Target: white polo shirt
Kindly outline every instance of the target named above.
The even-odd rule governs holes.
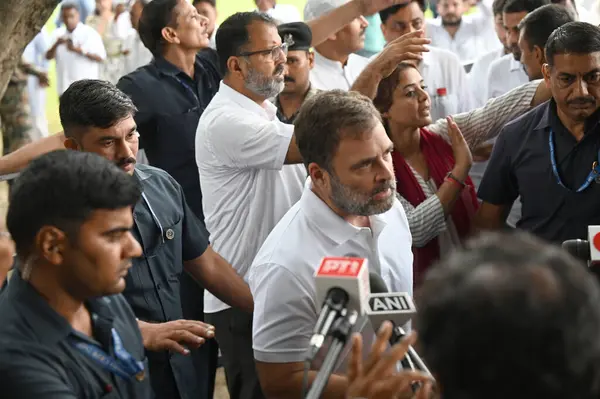
[[[322,90],[330,90],[337,89],[349,91],[354,82],[369,62],[369,59],[355,54],[350,54],[345,66],[339,62],[326,58],[315,51],[314,58],[314,66],[310,73],[310,80],[313,87]]]
[[[307,174],[304,165],[283,165],[293,133],[293,126],[279,121],[276,116],[277,109],[269,100],[260,105],[221,82],[219,90],[202,114],[196,134],[195,147],[196,159],[199,171],[206,227],[210,233],[212,247],[235,268],[240,276],[244,277],[261,245],[284,214],[300,199]],[[205,290],[204,313],[214,313],[230,307]]]
[[[491,64],[496,60],[504,56],[504,47],[490,51],[475,61],[469,74],[468,73],[469,82],[472,91],[474,103],[474,107],[481,107],[488,101],[488,74]]]
[[[68,49],[66,43],[57,47],[55,57],[56,61],[57,89],[59,97],[73,82],[84,79],[99,79],[100,75],[100,63],[92,60],[83,55],[78,54]],[[103,41],[101,37],[94,29],[89,26],[79,23],[73,31],[69,33],[64,25],[58,28],[53,32],[51,40],[49,42],[51,47],[60,37],[67,37],[71,39],[76,47],[81,47],[84,53],[96,55],[105,60],[107,56]]]
[[[404,209],[396,198],[393,206],[388,212],[370,217],[371,228],[360,228],[352,225],[331,210],[311,189],[311,183],[307,182],[301,199],[280,221],[264,243],[254,261],[247,277],[254,299],[253,334],[253,347],[255,360],[272,363],[282,363],[303,361],[321,305],[315,302],[316,294],[314,274],[324,256],[343,256],[349,253],[368,258],[370,271],[378,271],[391,292],[412,292],[413,270],[412,239]]]
[[[431,45],[451,51],[457,55],[462,62],[471,62],[479,57],[489,49],[489,39],[493,30],[493,26],[492,0],[482,0],[479,4],[479,10],[473,14],[463,16],[460,25],[453,38],[444,27],[442,23],[441,17],[426,21],[426,34],[432,40]]]
[[[512,54],[507,54],[492,62],[489,68],[487,77],[488,91],[487,98],[493,98],[498,97],[519,86],[529,82],[529,79],[520,61],[515,60]]]

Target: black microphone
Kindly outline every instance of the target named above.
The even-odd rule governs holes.
[[[589,241],[580,239],[570,239],[572,240],[567,240],[562,243],[562,248],[571,255],[576,258],[582,261],[587,265],[591,258],[590,246]]]
[[[372,323],[374,328],[379,328],[383,318],[390,321],[395,326],[389,341],[392,346],[401,340],[406,334],[402,327],[417,311],[412,300],[407,293],[389,293],[386,284],[378,274],[370,273],[369,277],[371,290],[367,308],[367,314]],[[414,370],[416,364],[416,369],[428,375],[433,379],[433,376],[421,358],[417,353],[412,346],[409,346],[407,356],[401,361],[403,368]]]

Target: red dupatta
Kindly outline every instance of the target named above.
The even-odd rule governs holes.
[[[441,137],[422,128],[420,132],[420,148],[426,160],[428,166],[430,177],[435,183],[438,188],[442,185],[446,176],[454,166],[455,162],[451,145]],[[410,167],[399,153],[393,152],[392,156],[397,185],[397,192],[415,207],[424,202],[427,198]],[[471,221],[479,205],[473,184],[469,177],[465,182],[466,186],[457,200],[451,213],[452,219],[461,240],[470,233]],[[440,258],[440,250],[438,239],[434,238],[423,247],[419,248],[413,246],[414,264],[413,262],[414,286],[420,285],[426,272],[433,262]]]

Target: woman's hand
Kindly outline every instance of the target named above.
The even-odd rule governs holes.
[[[430,51],[424,46],[432,41],[424,37],[424,31],[418,30],[404,35],[387,44],[382,51],[372,62],[376,66],[382,80],[387,78],[396,68],[399,63],[406,61],[412,61],[419,62],[422,58],[422,53]]]
[[[455,165],[452,174],[463,182],[468,176],[468,174],[473,163],[473,158],[470,149],[457,125],[451,116],[447,116],[448,132],[455,160]]]

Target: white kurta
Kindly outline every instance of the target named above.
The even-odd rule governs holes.
[[[56,61],[57,89],[59,97],[73,82],[84,79],[100,79],[100,62],[93,61],[86,57],[71,51],[67,48],[67,44],[60,44],[56,50]],[[106,51],[101,36],[92,28],[81,23],[72,32],[68,32],[65,26],[56,29],[53,34],[50,43],[52,45],[61,37],[66,37],[71,39],[76,47],[81,47],[84,53],[94,54],[105,60],[106,58]]]

